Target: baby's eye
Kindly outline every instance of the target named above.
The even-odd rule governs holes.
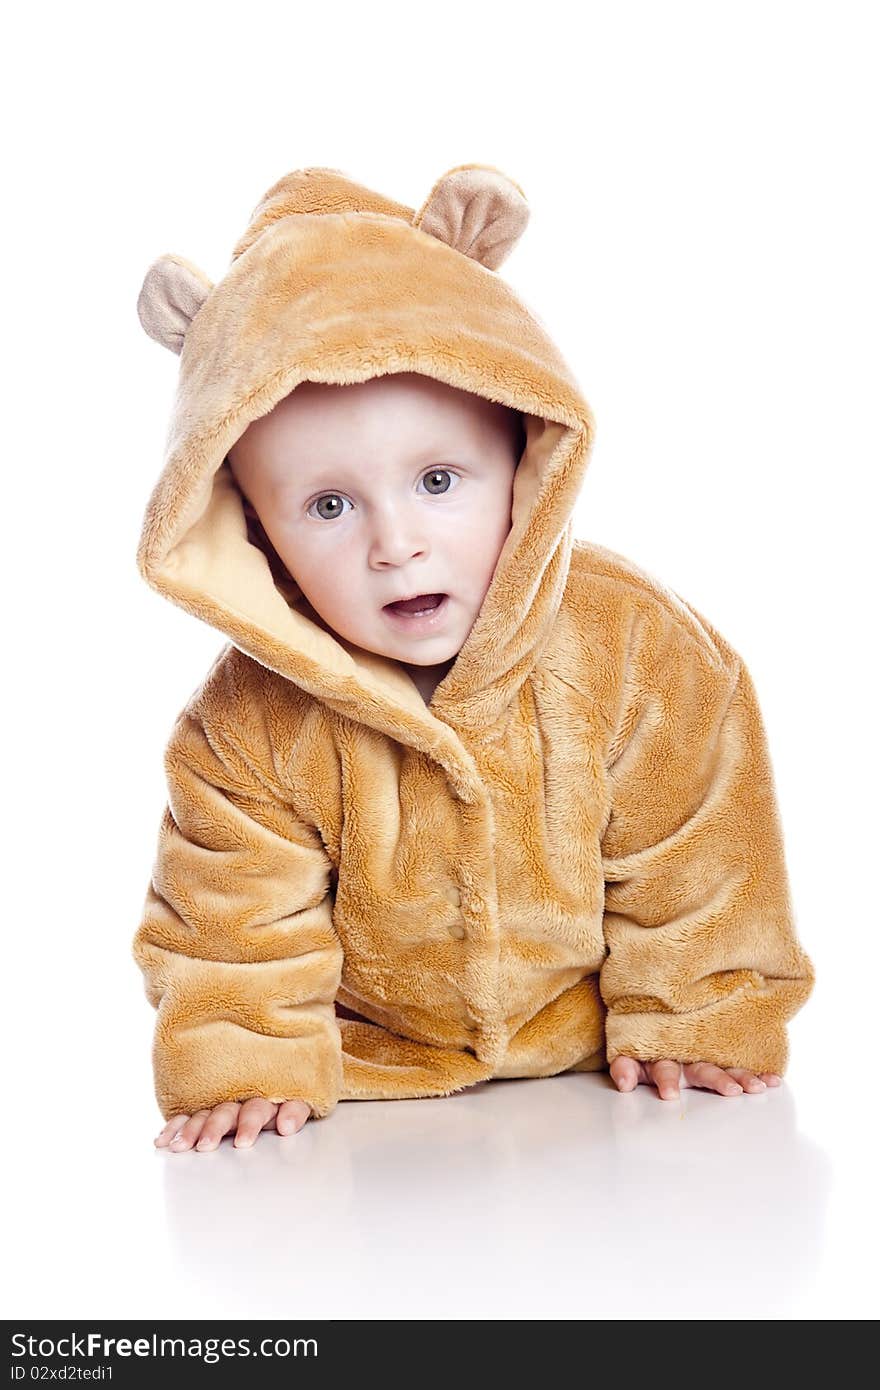
[[[449,490],[452,483],[448,481],[444,484],[443,479],[451,480],[455,476],[449,470],[442,468],[437,468],[431,470],[423,476],[428,488],[432,495],[440,495]]]
[[[312,508],[318,508],[318,519],[332,520],[344,514],[343,504],[348,500],[340,495],[331,493],[323,495],[314,501],[308,511],[308,515],[313,515]],[[429,494],[434,496],[443,495],[450,490],[457,475],[444,468],[436,468],[422,476]]]
[[[342,503],[347,500],[343,498],[338,494],[324,494],[313,502],[312,507],[320,508],[321,504],[328,502],[334,504],[325,512],[319,512],[319,519],[334,519],[342,514]],[[312,509],[310,506],[308,515],[312,513]]]

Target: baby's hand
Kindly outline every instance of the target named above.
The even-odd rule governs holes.
[[[267,1128],[275,1128],[280,1136],[298,1132],[313,1113],[308,1103],[297,1099],[276,1103],[260,1098],[252,1098],[242,1102],[224,1102],[211,1109],[203,1109],[191,1116],[181,1114],[171,1118],[154,1141],[155,1147],[167,1147],[170,1152],[183,1152],[195,1145],[198,1152],[215,1149],[224,1135],[233,1130],[237,1130],[234,1147],[250,1147],[260,1132]]]
[[[744,1092],[761,1093],[768,1086],[780,1086],[782,1078],[774,1073],[756,1074],[745,1068],[724,1068],[705,1062],[680,1063],[670,1059],[643,1062],[625,1055],[619,1055],[610,1063],[610,1073],[619,1090],[628,1092],[640,1083],[656,1084],[661,1099],[678,1099],[680,1085],[709,1089],[725,1095],[738,1095]]]

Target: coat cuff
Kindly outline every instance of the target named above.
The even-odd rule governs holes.
[[[342,1087],[341,1045],[338,1026],[332,1017],[304,1030],[301,1037],[281,1037],[251,1032],[227,1021],[209,1021],[195,1028],[166,1032],[159,1023],[153,1053],[156,1099],[164,1118],[211,1108],[225,1101],[241,1101],[259,1096],[275,1103],[298,1099],[307,1102],[315,1118],[325,1118],[335,1108]],[[327,1012],[326,1005],[303,1013]]]
[[[646,1062],[667,1058],[681,1062],[709,1062],[726,1069],[734,1067],[783,1075],[790,1055],[786,1021],[806,1001],[812,989],[812,979],[770,979],[760,984],[748,983],[734,995],[697,1010],[680,1013],[639,1009],[638,1001],[622,999],[605,1016],[606,1054],[608,1065],[620,1054]]]

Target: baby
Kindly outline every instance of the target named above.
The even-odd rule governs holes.
[[[486,1079],[606,1069],[621,1092],[647,1082],[671,1100],[682,1084],[736,1096],[779,1084],[787,1053],[785,1024],[811,992],[814,972],[794,930],[772,775],[754,689],[741,659],[695,609],[621,556],[572,538],[570,518],[592,436],[592,417],[545,334],[493,272],[524,226],[523,193],[495,169],[464,165],[440,179],[418,215],[328,170],[297,170],[268,191],[218,288],[179,257],[162,257],[143,282],[140,316],[150,334],[184,355],[168,465],[149,505],[138,561],[149,583],[232,638],[176,722],[165,759],[170,792],[135,952],[158,1016],[153,1061],[165,1123],[155,1143],[174,1152],[215,1149],[226,1134],[245,1147],[266,1129],[289,1135],[342,1100],[444,1095]]]

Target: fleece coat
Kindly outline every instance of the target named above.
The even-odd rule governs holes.
[[[228,642],[173,724],[165,756],[168,796],[134,951],[156,1019],[153,1059],[157,1100],[165,1118],[232,1100],[303,1098],[323,1118],[341,1101],[446,1095],[485,1080],[605,1069],[619,1054],[785,1073],[788,1021],[810,996],[815,972],[796,935],[774,781],[754,684],[740,655],[691,604],[625,557],[573,535],[572,515],[595,433],[592,413],[548,333],[497,272],[529,218],[523,190],[491,166],[463,165],[441,176],[418,212],[367,189],[335,169],[303,168],[280,179],[261,199],[218,284],[180,256],[163,255],[148,270],[137,306],[144,329],[181,358],[163,468],[146,507],[137,568],[152,588],[224,634]],[[474,627],[428,703],[399,663],[353,645],[322,624],[275,553],[231,474],[226,454],[245,429],[305,380],[345,385],[392,372],[417,372],[521,411],[526,439],[515,477],[511,528]]]

